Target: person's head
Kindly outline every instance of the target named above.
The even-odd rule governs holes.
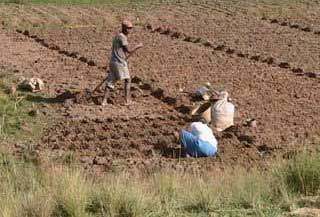
[[[127,34],[131,33],[133,26],[132,22],[128,20],[123,20],[121,27],[122,25],[122,33],[124,33],[125,35],[129,35]]]

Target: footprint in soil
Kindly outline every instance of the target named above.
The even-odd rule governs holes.
[[[214,50],[220,50],[221,51],[225,49],[227,47],[224,45],[219,45],[215,47]]]
[[[234,134],[229,132],[225,133],[224,132],[222,136],[221,137],[221,138],[228,139],[236,138]]]
[[[296,28],[296,29],[300,27],[298,24],[291,24],[290,27],[292,28]]]
[[[151,32],[162,32],[163,31],[162,27],[158,27]]]
[[[234,54],[235,52],[235,50],[231,48],[228,48],[226,51],[227,54]]]
[[[259,61],[260,60],[260,56],[259,55],[255,55],[250,58],[252,60]]]
[[[30,34],[28,30],[25,30],[22,34],[26,36],[30,36]]]
[[[266,145],[260,145],[262,146],[258,146],[257,149],[259,152],[264,153],[269,153],[274,149],[270,147],[269,147]]]
[[[164,90],[160,88],[157,89],[151,93],[151,95],[159,99],[163,98],[164,96]]]
[[[70,92],[72,91],[66,90],[65,91],[56,96],[57,101],[62,102],[63,102],[68,99],[71,99],[75,97],[75,93]]]
[[[87,64],[90,66],[96,66],[96,63],[92,60],[90,60]]]
[[[293,71],[291,72],[296,73],[303,73],[303,69],[299,68],[295,68],[291,70]]]
[[[269,64],[269,65],[274,63],[274,58],[271,57],[268,57],[262,61],[266,63]]]
[[[290,68],[290,64],[286,62],[281,62],[279,65],[280,68],[289,69]]]
[[[173,105],[177,103],[177,99],[173,97],[168,97],[170,96],[166,97],[163,99],[163,102],[167,103],[169,105]]]
[[[173,142],[173,140],[167,137],[165,138],[161,138],[155,143],[153,147],[155,151],[159,152],[160,155],[164,157],[171,158],[178,158],[180,155],[180,148],[176,147],[171,147]]]
[[[88,62],[88,59],[85,57],[80,57],[79,60],[86,63]]]
[[[208,41],[207,41],[202,44],[206,47],[213,47],[213,43]]]
[[[160,34],[168,35],[172,32],[171,31],[170,29],[165,29],[164,31],[160,32]]]
[[[301,28],[301,30],[307,32],[311,32],[312,31],[310,27],[303,27],[305,28]]]
[[[51,50],[56,50],[56,51],[60,50],[60,47],[56,45],[52,44],[51,45],[50,44],[48,48]]]
[[[182,105],[179,106],[175,108],[178,112],[179,112],[183,114],[187,114],[191,112],[191,110],[188,106]]]
[[[140,77],[134,76],[131,81],[133,83],[140,84],[142,81],[142,79],[138,78]]]
[[[188,36],[184,39],[184,41],[189,42],[191,42],[195,40],[195,38]]]
[[[70,51],[69,56],[73,58],[77,58],[79,54],[78,52],[71,52]]]
[[[240,52],[238,53],[237,54],[238,57],[242,57],[243,58],[247,56],[241,52]]]
[[[269,22],[272,23],[278,23],[280,22],[276,19],[273,19]]]
[[[242,135],[238,136],[238,139],[241,143],[254,144],[255,141],[253,137],[248,135]]]
[[[312,72],[306,72],[305,75],[310,78],[316,78],[320,76],[320,74],[319,74]]]
[[[191,42],[196,43],[198,43],[202,41],[202,39],[201,38],[197,38]]]
[[[45,42],[44,41],[44,39],[38,38],[36,38],[35,41],[39,43]]]
[[[49,47],[49,44],[46,42],[44,41],[40,43],[41,45],[47,48]]]
[[[101,99],[102,101],[101,97],[97,96],[95,97],[93,97],[91,98],[93,103],[96,105],[101,105]],[[108,100],[108,104],[113,104],[112,100]]]
[[[153,28],[152,24],[148,23],[146,26],[146,29],[150,30],[154,29]]]
[[[139,86],[139,87],[144,90],[151,90],[152,88],[153,87],[149,84],[146,83]]]
[[[173,38],[180,38],[184,35],[183,34],[179,32],[175,32],[170,36]]]
[[[233,126],[223,131],[221,138],[233,139],[237,139],[240,143],[244,144],[249,147],[253,144],[255,143],[255,138],[253,135],[249,135],[245,132],[247,129],[243,127],[237,126]]]

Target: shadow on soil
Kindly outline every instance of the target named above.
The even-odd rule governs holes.
[[[30,95],[32,94],[27,95],[26,100],[37,103],[55,104],[59,104],[66,103],[70,100],[74,103],[78,103],[87,104],[91,102],[95,104],[100,104],[99,98],[101,97],[97,96],[92,96],[88,91],[80,92],[72,92],[68,90],[54,97],[47,97],[36,95]]]
[[[49,104],[62,103],[65,101],[63,100],[62,100],[56,97],[52,98],[53,97],[47,97],[31,95],[28,95],[26,98],[27,101],[38,103],[44,103]]]
[[[155,150],[159,153],[160,153],[161,156],[167,158],[180,158],[184,157],[183,153],[182,153],[180,148],[166,147],[155,147]]]

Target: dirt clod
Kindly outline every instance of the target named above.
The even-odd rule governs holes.
[[[279,65],[280,68],[289,69],[290,68],[290,64],[286,62],[281,62]]]

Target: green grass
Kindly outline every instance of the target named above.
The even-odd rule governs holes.
[[[320,154],[312,154],[302,153],[299,157],[287,162],[285,167],[280,168],[277,172],[279,176],[283,181],[291,193],[295,193],[307,195],[320,195]]]
[[[49,124],[49,120],[40,114],[34,115],[32,113],[38,110],[38,103],[29,101],[28,99],[37,97],[37,95],[29,93],[17,91],[15,95],[9,94],[11,86],[16,86],[17,81],[15,80],[13,76],[6,72],[1,72],[0,75],[0,141],[11,140],[19,141],[23,141],[27,143],[32,141],[38,138],[45,127]]]
[[[137,173],[132,174],[124,172],[120,173],[109,173],[98,176],[93,176],[75,165],[70,167],[55,165],[47,165],[35,166],[31,163],[19,161],[6,154],[0,154],[0,216],[10,216],[73,217],[96,217],[100,216],[123,217],[155,217],[170,216],[174,217],[239,216],[278,216],[294,205],[299,206],[296,199],[305,194],[302,190],[292,191],[292,182],[296,174],[304,173],[305,168],[313,168],[305,178],[294,184],[294,187],[316,185],[320,177],[318,160],[320,156],[319,152],[306,158],[304,154],[269,171],[262,171],[254,170],[250,172],[239,169],[235,171],[225,171],[215,175],[196,175],[181,173],[174,171],[159,171],[152,174],[145,175]]]

